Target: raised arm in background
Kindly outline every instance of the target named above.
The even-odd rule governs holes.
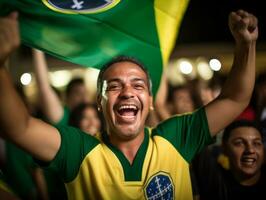
[[[9,74],[7,70],[4,66],[11,53],[19,46],[20,42],[19,30],[18,29],[17,13],[15,11],[6,17],[0,18],[0,89],[0,123],[1,137],[2,137],[14,143],[37,158],[43,161],[49,161],[53,159],[57,152],[61,143],[61,139],[57,129],[42,121],[31,117],[22,101],[15,90]]]
[[[229,20],[229,24],[230,30],[234,38],[236,43],[232,68],[218,98],[206,106],[206,110],[210,132],[213,135],[217,134],[222,128],[227,126],[231,122],[245,109],[249,102],[253,91],[255,80],[255,71],[256,49],[256,42],[258,35],[257,18],[251,14],[242,10],[238,10],[240,11],[230,13]]]
[[[167,106],[167,101],[168,89],[166,73],[164,72],[162,75],[159,89],[156,96],[155,101],[155,108],[156,112],[161,120],[165,120],[172,116]]]
[[[49,81],[48,72],[48,68],[46,60],[45,55],[44,53],[38,50],[32,48],[33,60],[34,67],[36,78],[39,95],[39,99],[42,106],[41,107],[42,111],[47,119],[52,123],[55,124],[59,122],[62,118],[64,113],[63,107],[60,100],[58,96],[51,86]]]

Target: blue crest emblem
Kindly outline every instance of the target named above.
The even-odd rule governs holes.
[[[159,172],[150,178],[147,184],[144,189],[145,191],[145,196],[147,200],[173,200],[174,198],[174,187],[173,182],[169,174],[163,172]]]
[[[86,14],[91,13],[96,13],[105,11],[112,8],[120,2],[120,0],[42,0],[45,5],[49,8],[55,11],[67,14],[73,14],[82,13]]]

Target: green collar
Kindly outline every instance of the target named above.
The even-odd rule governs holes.
[[[142,169],[144,161],[148,146],[149,140],[149,132],[148,128],[145,128],[144,133],[144,139],[136,155],[132,164],[132,166],[130,163],[123,153],[117,148],[110,143],[108,136],[105,132],[103,135],[103,140],[104,142],[111,150],[116,156],[119,160],[123,168],[124,174],[125,178],[124,176],[125,181],[141,181],[142,171]]]

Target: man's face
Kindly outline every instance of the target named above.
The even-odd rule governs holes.
[[[102,93],[100,99],[99,99],[101,106],[105,119],[107,127],[107,131],[110,137],[114,138],[120,141],[123,140],[130,140],[136,138],[139,134],[144,132],[144,126],[149,110],[149,109],[152,104],[152,97],[149,93],[148,82],[147,77],[145,73],[137,64],[126,61],[122,61],[114,64],[106,70],[103,76],[103,84]]]
[[[264,156],[264,149],[261,136],[257,129],[250,127],[238,127],[240,128],[233,129],[228,141],[225,146],[225,149],[230,161],[230,166],[237,176],[244,178],[250,178],[260,173],[260,169],[263,162]]]

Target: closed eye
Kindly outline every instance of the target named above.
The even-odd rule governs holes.
[[[244,142],[241,140],[237,140],[233,142],[233,145],[238,147],[244,145]]]
[[[108,84],[106,91],[111,91],[120,90],[122,88],[120,84],[110,84],[109,86]]]
[[[253,141],[253,145],[256,147],[259,147],[263,145],[261,141],[256,141],[254,143]]]
[[[134,88],[138,90],[141,90],[145,88],[145,85],[140,83],[136,84],[134,84]]]

